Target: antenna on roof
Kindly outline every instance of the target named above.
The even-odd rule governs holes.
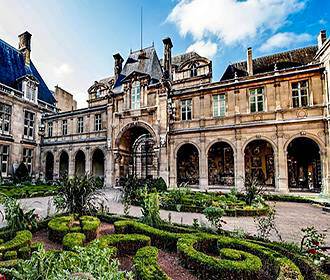
[[[141,30],[140,31],[141,35],[140,33],[141,37],[141,51],[143,47],[143,8],[141,5]]]

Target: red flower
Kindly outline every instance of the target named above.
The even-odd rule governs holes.
[[[317,241],[313,240],[311,242],[314,244],[312,245],[318,246],[321,244]]]
[[[4,275],[0,274],[0,280],[6,280],[6,277]]]
[[[316,249],[312,248],[308,250],[307,251],[308,254],[313,254],[314,255],[318,253]]]

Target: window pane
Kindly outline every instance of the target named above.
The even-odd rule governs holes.
[[[251,106],[250,111],[252,112],[256,112],[256,103],[251,103]]]
[[[293,106],[294,108],[299,107],[299,99],[297,98],[293,98]]]

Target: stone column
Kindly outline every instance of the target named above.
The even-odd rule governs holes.
[[[276,187],[276,191],[280,192],[281,193],[288,193],[289,191],[288,184],[287,163],[287,150],[284,150],[284,142],[285,142],[283,138],[284,134],[280,133],[277,136],[277,155],[274,154],[275,165],[276,171],[276,183],[275,181]]]
[[[58,151],[54,150],[53,155],[54,153],[54,168],[53,175],[54,179],[58,179],[59,177],[59,166],[60,162],[59,159],[59,155]]]
[[[240,134],[236,134],[236,156],[234,161],[235,163],[235,187],[240,191],[244,190],[244,184],[245,172],[244,168],[245,154],[243,150],[242,144],[242,140]]]
[[[70,147],[69,150],[69,160],[68,173],[68,177],[73,177],[75,174],[75,162],[74,153],[72,149],[72,147]]]
[[[86,174],[91,175],[92,175],[91,165],[91,161],[90,148],[89,146],[86,147],[85,158],[85,170]]]
[[[205,135],[201,136],[200,145],[199,165],[200,184],[200,188],[204,190],[206,190],[208,187],[208,176],[207,163],[205,151]]]
[[[160,148],[158,152],[159,153],[158,166],[159,167],[158,169],[159,173],[158,176],[163,178],[167,185],[169,185],[169,176],[168,167],[167,148],[167,142],[166,135],[160,135]]]

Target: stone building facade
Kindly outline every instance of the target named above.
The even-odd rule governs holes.
[[[154,47],[131,52],[125,63],[120,54],[114,54],[114,76],[95,82],[88,91],[88,108],[67,112],[47,115],[43,119],[47,127],[53,127],[52,134],[46,134],[42,145],[41,161],[45,162],[45,172],[53,166],[54,173],[48,175],[57,176],[66,172],[70,175],[88,173],[105,176],[105,184],[115,186],[121,176],[156,177],[161,176],[171,187],[184,183],[203,189],[227,189],[233,186],[243,187],[244,178],[251,176],[258,178],[270,190],[286,193],[292,191],[329,192],[329,129],[328,125],[329,105],[329,40],[326,40],[325,32],[321,32],[318,45],[253,59],[252,50],[248,48],[246,61],[235,63],[228,66],[220,81],[212,83],[212,62],[194,52],[172,57],[172,42],[169,38],[163,39],[164,49],[163,59],[159,59]]]
[[[107,186],[116,186],[120,177],[132,175],[139,177],[162,177],[171,187],[185,183],[193,187],[204,189],[229,189],[233,187],[243,188],[244,180],[248,177],[256,178],[270,190],[278,192],[303,191],[329,193],[329,99],[329,77],[330,41],[324,32],[320,33],[318,45],[253,59],[252,49],[248,49],[246,60],[229,65],[219,81],[212,82],[212,61],[193,52],[176,56],[172,55],[172,41],[168,38],[163,40],[164,49],[163,58],[159,58],[153,46],[130,53],[125,63],[120,54],[114,54],[114,75],[96,82],[88,89],[88,108],[62,112],[43,111],[41,121],[40,142],[37,152],[39,160],[39,174],[46,179],[53,179],[66,174],[70,176],[88,173],[104,177]]]

